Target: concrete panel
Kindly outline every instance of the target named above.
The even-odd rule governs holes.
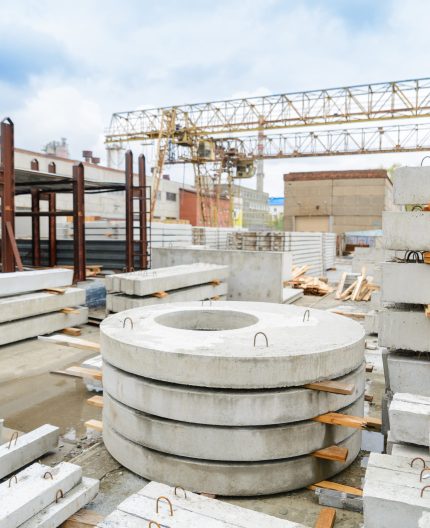
[[[430,351],[430,319],[425,317],[423,307],[415,307],[412,305],[399,305],[391,307],[379,312],[379,345],[385,347],[393,349],[401,349],[425,352]]]
[[[401,167],[395,170],[392,174],[394,194],[394,203],[398,205],[417,204],[425,204],[430,203],[430,167],[426,166],[427,167]]]
[[[383,240],[385,249],[398,250],[428,251],[430,247],[430,216],[429,212],[418,211],[410,212],[385,211],[383,214]]]
[[[59,526],[78,511],[94,499],[98,492],[99,488],[99,481],[94,479],[83,477],[81,482],[66,494],[58,503],[54,502],[38,513],[33,517],[21,525],[20,528],[55,528]]]
[[[327,461],[308,456],[276,461],[245,464],[202,461],[164,454],[145,448],[126,439],[115,431],[110,423],[104,424],[103,439],[107,448],[114,458],[127,468],[149,480],[154,480],[175,486],[179,481],[185,488],[195,491],[203,491],[217,495],[238,496],[267,495],[297,489],[329,478],[350,465],[359,453],[361,444],[361,431],[357,430],[341,445],[349,450],[348,460],[344,463]]]
[[[196,459],[244,462],[250,461],[276,460],[304,455],[325,447],[340,443],[348,438],[351,432],[348,428],[324,424],[312,421],[303,421],[289,424],[260,427],[224,427],[196,424],[164,419],[137,411],[114,400],[105,390],[104,395],[103,422],[114,424],[116,429],[125,437],[133,442],[158,451]],[[341,413],[356,416],[363,416],[363,396],[358,401],[348,407],[341,409]]]
[[[283,282],[292,278],[292,254],[287,252],[250,251],[234,250],[216,250],[181,248],[154,248],[151,255],[153,267],[162,267],[203,262],[224,265],[228,265],[230,272],[228,283],[229,300],[244,301],[255,301],[279,303],[283,303]]]
[[[67,307],[73,307],[85,304],[85,290],[76,288],[68,288],[65,293],[60,295],[46,292],[39,292],[19,295],[11,297],[4,297],[0,298],[0,323],[26,318],[60,310]]]
[[[430,304],[430,265],[425,264],[413,263],[386,262],[382,264],[382,283],[381,294],[382,302],[389,303],[426,304]]]
[[[401,393],[395,393],[389,409],[390,421],[390,431],[393,442],[401,442],[410,443],[423,446],[429,446],[430,420],[430,397],[421,396],[413,394]]]
[[[364,330],[360,324],[341,316],[311,308],[309,318],[304,318],[306,310],[292,305],[277,305],[270,303],[218,302],[203,310],[200,303],[174,303],[167,305],[134,309],[108,317],[100,324],[102,357],[113,366],[144,377],[169,382],[196,386],[243,389],[298,386],[318,380],[341,376],[359,367],[363,361]],[[124,317],[129,317],[133,322],[133,331],[123,325]],[[267,347],[263,335],[255,336],[259,331],[267,335]]]
[[[388,374],[390,385],[390,389],[394,392],[418,394],[424,396],[430,397],[430,360],[425,356],[420,357],[412,354],[397,352],[389,355],[387,359]]]
[[[46,424],[26,434],[20,436],[17,440],[12,442],[9,449],[9,442],[0,447],[0,478],[3,478],[39,458],[50,451],[52,451],[58,446],[59,432],[59,428],[48,424]]]
[[[88,319],[88,308],[80,307],[77,314],[72,313],[68,314],[57,312],[27,318],[16,321],[4,323],[0,325],[0,345],[19,341],[41,335],[51,333],[69,327],[85,324]]]
[[[73,280],[73,270],[56,268],[55,269],[39,270],[25,271],[21,272],[5,273],[0,274],[0,297],[16,295],[23,293],[41,290],[51,288],[70,286]]]
[[[342,395],[300,388],[277,390],[238,391],[234,390],[203,390],[197,387],[183,386],[158,382],[154,380],[142,378],[117,369],[104,361],[103,368],[103,388],[116,399],[133,408],[149,414],[179,421],[224,426],[258,426],[274,424],[281,424],[310,419],[315,416],[340,409],[353,403],[364,390],[364,363],[355,371],[338,379],[341,383],[354,385],[353,395]]]

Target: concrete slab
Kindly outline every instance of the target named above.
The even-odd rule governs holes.
[[[21,525],[20,528],[56,528],[94,499],[98,492],[99,488],[99,480],[83,477],[81,482],[67,493],[65,494],[64,498],[58,501],[58,503],[54,502],[38,513],[33,517]]]
[[[349,428],[318,423],[310,420],[281,425],[271,425],[263,427],[223,427],[188,423],[164,419],[137,411],[114,400],[105,390],[104,395],[103,422],[114,424],[116,429],[125,437],[135,443],[154,450],[195,459],[243,462],[283,459],[300,456],[311,453],[319,449],[337,444],[347,439],[352,432]],[[362,416],[364,411],[364,394],[353,404],[340,410],[341,413],[356,416]]]
[[[430,247],[430,214],[426,211],[403,212],[391,211],[384,211],[382,220],[383,228],[383,241],[385,249],[396,250],[428,251]]]
[[[385,347],[393,349],[402,349],[422,352],[426,352],[430,351],[430,319],[426,317],[422,306],[404,305],[400,305],[387,308],[379,313],[379,345]]]
[[[430,360],[425,356],[420,356],[412,354],[408,354],[403,352],[396,352],[388,355],[387,362],[388,373],[390,385],[390,389],[395,393],[410,393],[430,397]]]
[[[147,296],[148,297],[132,296],[121,294],[107,294],[106,299],[106,309],[110,312],[117,312],[145,306],[165,304],[175,302],[180,302],[199,301],[227,295],[228,291],[228,285],[226,281],[218,285],[206,284],[193,286],[181,289],[169,291],[167,296],[163,297]]]
[[[267,495],[297,489],[328,478],[349,466],[359,453],[361,445],[361,431],[357,430],[345,441],[340,445],[348,448],[349,454],[345,463],[334,462],[307,456],[283,460],[247,464],[203,461],[163,454],[143,447],[128,440],[113,429],[112,424],[104,423],[103,441],[113,457],[130,470],[148,479],[176,486],[179,481],[185,488],[195,491],[204,491],[215,495],[240,496]]]
[[[387,303],[430,304],[430,265],[415,263],[408,263],[388,262],[382,264],[383,273],[381,294],[382,302]]]
[[[9,448],[9,442],[0,446],[0,479],[15,472],[19,469],[39,458],[43,455],[53,450],[58,446],[59,432],[59,428],[48,424],[46,424],[26,434],[19,436],[15,444],[15,440],[11,442]]]
[[[86,323],[88,319],[88,308],[84,307],[80,307],[77,314],[56,312],[27,318],[1,324],[0,329],[0,345],[11,343],[45,334],[51,333],[69,327],[81,325]]]
[[[421,204],[425,204],[430,203],[430,167],[400,167],[392,173],[394,202],[396,205]]]
[[[0,297],[16,295],[23,293],[53,288],[69,286],[73,283],[73,270],[57,268],[52,269],[25,271],[21,272],[3,273],[0,276]]]
[[[261,390],[205,390],[195,387],[170,384],[139,377],[115,368],[105,361],[103,367],[103,381],[104,389],[117,400],[130,407],[152,415],[185,422],[225,426],[256,426],[287,423],[304,420],[332,411],[336,411],[355,402],[364,391],[365,380],[364,371],[364,363],[356,370],[338,379],[342,383],[352,385],[354,389],[352,395],[343,395],[300,388]]]
[[[424,446],[429,446],[430,422],[430,397],[421,396],[413,394],[401,393],[395,393],[389,409],[390,421],[390,427],[391,437],[394,442],[404,442]]]
[[[285,287],[287,288],[283,288],[283,303],[292,303],[301,298],[304,296],[304,291],[301,289],[291,288]]]
[[[0,298],[0,323],[21,319],[57,311],[67,307],[74,307],[85,304],[85,291],[77,288],[67,288],[64,294],[59,295],[46,292],[39,292]]]
[[[17,474],[17,482],[13,481],[0,484],[0,501],[2,505],[0,512],[0,527],[5,528],[16,528],[55,501],[58,490],[62,490],[64,495],[82,481],[82,471],[80,467],[66,462],[63,462],[53,468],[39,464],[35,464]]]
[[[151,379],[195,386],[244,389],[298,386],[317,380],[328,379],[341,376],[357,368],[362,364],[364,356],[364,331],[360,324],[344,317],[323,311],[312,309],[308,310],[291,305],[276,305],[272,303],[248,303],[219,301],[208,308],[202,308],[200,303],[180,303],[129,310],[106,318],[100,326],[101,347],[103,359],[120,369]]]

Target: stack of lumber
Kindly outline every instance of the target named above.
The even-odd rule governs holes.
[[[284,285],[289,285],[295,288],[299,288],[303,290],[305,294],[322,296],[327,294],[334,290],[327,284],[327,279],[305,275],[310,268],[310,266],[305,264],[305,265],[298,267],[293,265],[292,275],[292,279],[284,283]]]
[[[337,288],[335,298],[339,300],[370,301],[372,293],[376,290],[379,290],[379,286],[373,283],[373,277],[369,276],[366,276],[366,271],[363,267],[361,274],[357,274],[344,272],[342,275]],[[349,279],[349,285],[347,284]]]

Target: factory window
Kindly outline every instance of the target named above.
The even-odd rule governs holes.
[[[177,197],[176,193],[166,192],[166,200],[171,201],[175,201],[176,203],[176,197]]]

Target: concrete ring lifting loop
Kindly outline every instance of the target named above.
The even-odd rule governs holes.
[[[201,302],[201,306],[203,307],[205,302],[208,301],[209,301],[209,305],[211,308],[212,304],[212,300],[209,298],[205,298],[207,299],[203,299]]]
[[[62,490],[60,489],[56,492],[55,501],[57,504],[59,499],[60,498],[64,498],[64,494]]]
[[[425,460],[421,457],[415,457],[415,458],[411,460],[410,465],[412,468],[413,466],[415,462],[415,461],[419,460],[423,463],[423,467],[426,468],[426,464]]]
[[[430,156],[424,156],[421,161],[421,168],[423,165],[423,163],[425,159],[430,158]]]
[[[155,521],[151,520],[148,525],[148,528],[151,528],[153,526],[157,526],[155,527],[161,528],[160,524]]]
[[[170,516],[173,516],[173,507],[171,502],[168,498],[164,496],[161,496],[157,498],[156,505],[156,512],[158,515],[159,511],[159,503],[162,499],[163,500],[167,502],[169,506]]]
[[[428,486],[424,486],[421,490],[420,497],[423,497],[423,494],[426,489],[430,489],[430,485],[426,485]]]
[[[422,469],[420,475],[420,482],[422,482],[422,479],[424,472],[429,471],[430,471],[430,467],[426,467]]]
[[[410,250],[405,252],[405,261],[408,263],[423,263],[424,261],[422,253],[418,251],[412,251]]]
[[[254,336],[254,348],[256,345],[256,340],[258,335],[263,335],[266,341],[266,347],[268,347],[269,346],[268,341],[267,335],[265,333],[260,331],[261,332],[257,332]]]
[[[48,478],[46,477],[49,476],[51,480],[53,480],[53,476],[51,472],[48,471],[44,473],[43,478],[44,479]]]
[[[184,498],[186,499],[187,497],[186,490],[181,486],[175,486],[174,491],[175,496],[177,496],[177,491],[178,489],[182,490],[184,494]]]
[[[423,211],[423,207],[420,205],[414,205],[412,209],[412,211]]]
[[[306,310],[305,311],[303,317],[303,322],[309,321],[310,319],[310,310],[308,309]]]
[[[15,438],[14,446],[16,446],[19,435],[18,431],[15,431],[12,435],[9,442],[8,447],[8,449],[10,449],[12,444],[13,439]]]
[[[134,329],[134,325],[133,321],[130,317],[126,317],[123,321],[123,327],[124,329],[127,321],[127,320],[130,321],[131,329]]]
[[[10,488],[12,483],[12,479],[16,479],[15,480],[16,485],[18,482],[17,476],[16,475],[12,475],[9,480],[8,488],[9,487]]]

